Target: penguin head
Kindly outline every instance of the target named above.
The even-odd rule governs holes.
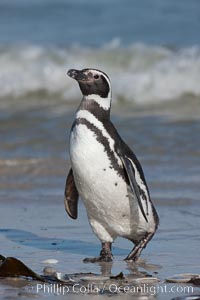
[[[83,96],[96,95],[100,96],[102,98],[108,98],[109,95],[111,91],[111,87],[109,77],[103,72],[99,70],[95,69],[85,69],[81,70],[71,69],[67,72],[67,75],[76,80],[79,84]]]

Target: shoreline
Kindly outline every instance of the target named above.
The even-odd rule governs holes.
[[[32,269],[40,274],[45,267],[44,260],[51,259],[59,260],[57,264],[50,265],[59,272],[65,274],[82,273],[92,272],[104,276],[101,266],[97,264],[86,264],[82,263],[82,259],[86,256],[93,256],[97,255],[100,248],[99,242],[92,232],[87,220],[85,211],[81,203],[79,218],[76,222],[71,221],[65,214],[64,207],[61,197],[59,202],[48,201],[47,196],[46,200],[34,203],[25,200],[20,202],[16,201],[12,202],[12,207],[9,202],[1,204],[1,211],[5,217],[1,218],[4,226],[0,231],[0,241],[3,246],[1,254],[5,256],[14,256],[21,260]],[[197,274],[199,269],[198,264],[198,253],[194,250],[198,248],[198,239],[195,243],[194,237],[198,235],[198,229],[194,229],[187,230],[183,225],[185,222],[185,215],[181,211],[188,211],[187,220],[193,222],[197,219],[192,212],[198,207],[198,203],[192,204],[181,205],[175,213],[173,206],[168,205],[164,206],[157,205],[162,222],[155,237],[144,252],[138,264],[126,264],[123,259],[130,249],[131,245],[128,241],[121,239],[116,240],[113,246],[114,259],[111,273],[115,275],[122,272],[128,277],[136,271],[144,271],[160,280],[162,285],[165,279],[176,274],[187,273]],[[169,212],[170,212],[172,221],[176,215],[176,221],[169,224],[168,219]],[[157,299],[169,299],[169,293],[163,298],[160,293]],[[6,289],[6,287],[0,279],[1,289]],[[5,284],[12,286],[13,279]],[[183,246],[185,249],[183,254],[179,254]],[[167,290],[172,285],[166,282]],[[175,239],[178,239],[178,244],[174,244]],[[194,292],[200,291],[196,286]],[[24,286],[31,284],[25,281]],[[184,243],[187,235],[187,245]],[[193,251],[190,249],[192,244]],[[10,294],[5,291],[7,296]],[[73,292],[69,297],[73,296]]]

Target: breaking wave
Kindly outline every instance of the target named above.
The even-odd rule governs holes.
[[[196,46],[188,48],[178,49],[171,49],[166,47],[150,46],[139,44],[135,44],[126,48],[119,48],[117,40],[99,49],[75,47],[71,48],[47,47],[33,45],[5,46],[0,46],[0,94],[1,102],[5,104],[11,99],[18,99],[20,106],[20,99],[26,98],[30,95],[40,95],[40,101],[42,101],[41,95],[49,97],[50,96],[62,99],[69,102],[80,97],[79,91],[74,81],[67,77],[66,73],[69,68],[81,68],[92,67],[101,69],[109,75],[112,81],[114,101],[144,104],[163,102],[174,99],[179,99],[187,94],[191,97],[200,97],[200,48]]]

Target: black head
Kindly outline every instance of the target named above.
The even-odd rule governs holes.
[[[86,69],[80,70],[70,69],[67,74],[74,79],[78,81],[81,90],[83,95],[85,96],[92,95],[97,95],[103,98],[107,98],[111,90],[109,77],[103,72],[99,70],[93,69]]]

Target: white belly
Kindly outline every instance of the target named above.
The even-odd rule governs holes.
[[[94,133],[87,128],[86,125],[80,124],[74,127],[70,137],[70,155],[75,182],[80,196],[83,201],[87,211],[89,220],[93,230],[100,240],[112,242],[117,236],[127,237],[128,238],[133,239],[144,233],[145,231],[146,222],[139,212],[137,203],[133,195],[124,181],[111,166],[111,162],[108,157],[103,145],[98,142]]]

